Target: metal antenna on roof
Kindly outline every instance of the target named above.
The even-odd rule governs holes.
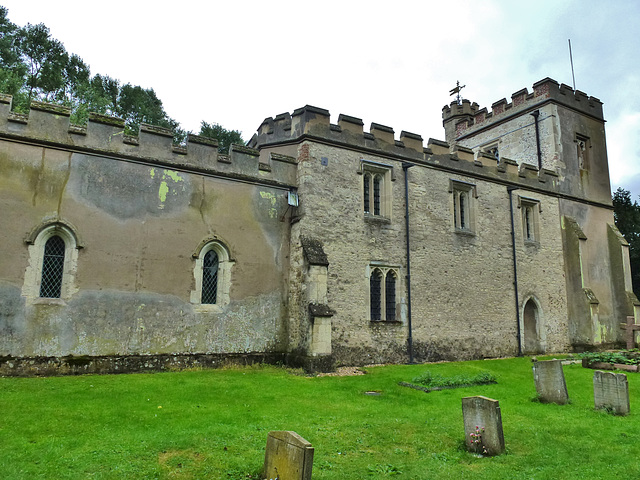
[[[466,86],[467,85],[460,86],[460,82],[458,80],[456,83],[456,87],[450,90],[450,96],[456,94],[456,103],[459,105],[463,104],[462,103],[462,98],[460,94],[461,89],[465,88]]]
[[[572,56],[572,52],[571,43],[570,39],[568,39],[569,50],[570,56],[571,67],[573,83],[573,88],[575,92],[576,87],[575,82],[575,78],[573,62]]]

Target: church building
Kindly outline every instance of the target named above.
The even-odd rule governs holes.
[[[462,98],[443,108],[444,141],[372,123],[366,132],[361,118],[340,114],[334,124],[327,109],[308,106],[264,120],[247,146],[233,145],[228,155],[218,153],[217,141],[189,134],[185,147],[173,145],[171,130],[142,124],[136,137],[125,135],[123,119],[91,114],[87,125],[72,125],[67,108],[33,101],[28,116],[11,112],[11,96],[0,96],[0,228],[3,250],[0,260],[0,374],[15,375],[152,370],[248,361],[282,362],[312,369],[330,369],[336,366],[469,359],[599,349],[624,343],[620,323],[640,313],[640,304],[631,291],[628,245],[614,225],[602,106],[598,99],[547,78],[491,105],[490,111]]]

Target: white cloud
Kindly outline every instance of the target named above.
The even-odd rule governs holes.
[[[340,112],[363,118],[367,127],[372,121],[427,137],[442,138],[441,107],[451,101],[448,92],[457,80],[466,85],[463,96],[486,107],[499,100],[546,77],[572,84],[567,39],[572,38],[577,88],[601,99],[605,104],[612,176],[624,183],[627,172],[636,172],[640,163],[640,132],[634,112],[640,112],[638,96],[637,26],[640,22],[640,2],[625,0],[604,3],[596,0],[540,0],[534,4],[504,0],[482,1],[363,1],[327,0],[320,2],[237,0],[233,2],[114,0],[105,4],[75,0],[3,0],[11,20],[20,25],[44,22],[69,51],[80,55],[91,67],[93,73],[108,74],[123,81],[155,89],[169,114],[188,129],[198,130],[200,120],[220,123],[228,128],[239,129],[248,139],[264,118],[310,104],[329,109],[335,123]]]

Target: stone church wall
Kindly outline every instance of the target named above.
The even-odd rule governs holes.
[[[87,126],[70,125],[68,109],[35,102],[28,116],[10,112],[11,98],[0,95],[0,217],[4,254],[0,259],[0,373],[30,370],[28,362],[41,362],[47,371],[76,372],[181,367],[219,362],[234,355],[324,369],[338,365],[417,361],[456,360],[596,348],[620,343],[619,322],[640,308],[630,289],[628,247],[613,225],[601,102],[547,79],[536,83],[531,94],[525,89],[492,105],[491,113],[467,101],[443,108],[446,143],[402,130],[397,140],[393,128],[373,122],[367,133],[360,118],[341,114],[333,125],[328,110],[309,106],[265,120],[247,146],[233,145],[229,155],[218,154],[216,141],[189,134],[186,145],[173,146],[171,131],[142,124],[137,137],[125,135],[123,120],[91,113]],[[55,233],[66,240],[65,272],[60,295],[52,299],[40,292],[44,244]],[[207,251],[216,251],[218,292],[214,303],[201,302],[204,258]],[[538,168],[534,112],[537,110],[542,168]],[[407,252],[407,210],[410,268]]]

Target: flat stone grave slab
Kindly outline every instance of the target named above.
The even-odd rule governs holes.
[[[595,371],[593,379],[594,391],[594,401],[596,409],[605,409],[616,415],[628,415],[630,411],[629,393],[627,377],[625,374],[618,374],[611,372]]]
[[[563,405],[569,403],[569,398],[562,365],[560,360],[550,360],[548,361],[536,361],[533,365],[533,371],[536,390],[539,400],[544,403],[554,403]]]
[[[462,397],[462,404],[465,439],[465,443],[468,451],[482,455],[493,456],[502,454],[505,450],[505,446],[500,408],[497,400],[492,399],[482,396]]]
[[[267,479],[292,480],[311,480],[313,463],[314,449],[310,443],[293,431],[272,431],[268,434],[265,457],[263,477]]]

